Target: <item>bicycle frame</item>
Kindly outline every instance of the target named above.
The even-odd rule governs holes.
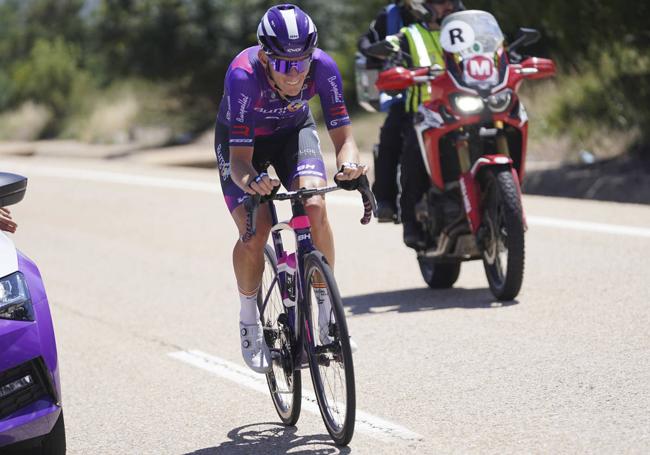
[[[276,256],[279,260],[288,253],[284,250],[281,234],[282,231],[292,231],[296,239],[296,272],[297,278],[295,282],[296,288],[296,306],[286,308],[289,315],[289,326],[292,332],[292,337],[297,342],[293,344],[293,358],[297,360],[293,368],[300,368],[307,359],[302,359],[302,346],[306,349],[313,349],[313,330],[307,317],[304,318],[305,326],[301,327],[299,318],[301,314],[307,314],[305,290],[307,287],[304,281],[304,259],[306,255],[315,250],[311,235],[311,225],[303,204],[302,200],[291,200],[293,217],[288,221],[279,223],[274,203],[271,199],[268,203],[272,221],[271,235]],[[280,274],[276,272],[274,280],[262,304],[259,314],[263,314],[266,306],[276,284],[282,294],[286,284],[280,278]],[[305,343],[305,334],[307,338]]]

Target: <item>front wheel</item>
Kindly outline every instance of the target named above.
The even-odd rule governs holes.
[[[271,245],[266,245],[264,253],[265,260],[263,277],[258,297],[264,337],[272,356],[272,370],[266,374],[267,382],[275,408],[280,418],[285,425],[293,426],[297,423],[301,410],[301,372],[295,365],[293,344],[295,339],[290,321],[294,311],[288,311],[283,304],[277,270],[277,262],[275,253]]]
[[[432,289],[447,289],[452,287],[457,280],[459,276],[461,266],[461,262],[451,263],[440,263],[430,258],[418,257],[418,262],[423,279]]]
[[[313,384],[322,417],[329,433],[337,445],[344,446],[350,442],[354,431],[356,407],[354,369],[349,337],[342,301],[332,272],[323,255],[318,252],[312,252],[306,258],[305,262],[306,332],[305,340]],[[328,301],[331,311],[327,311]]]
[[[525,250],[523,213],[519,190],[510,169],[501,169],[496,171],[490,170],[484,174],[485,192],[483,233],[482,240],[483,260],[484,266],[491,291],[498,300],[505,301],[514,299],[520,291],[523,279]]]

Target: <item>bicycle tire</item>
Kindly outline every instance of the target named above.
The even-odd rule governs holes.
[[[271,294],[265,307],[260,311],[265,340],[272,353],[272,370],[265,375],[274,406],[280,418],[285,425],[292,426],[296,424],[300,416],[302,392],[300,369],[296,367],[293,357],[295,338],[288,324],[289,315],[282,301],[279,283],[277,279],[277,262],[275,252],[270,245],[266,245],[264,251],[265,265],[262,281],[258,295],[258,304],[262,305],[270,289]]]
[[[353,361],[344,309],[333,273],[324,256],[319,251],[314,251],[305,256],[305,310],[305,315],[307,331],[305,339],[309,362],[311,376],[321,415],[329,434],[337,445],[344,446],[350,442],[354,432],[356,408],[356,399]],[[330,298],[332,311],[330,317],[329,332],[329,344],[323,345],[320,338],[320,330],[318,320],[318,304],[314,305],[313,280],[316,273],[319,274]],[[337,397],[330,397],[340,385],[344,387],[344,403]],[[332,373],[333,382],[338,382],[332,388],[327,372]],[[343,377],[336,372],[342,368]],[[340,412],[343,405],[344,411]]]

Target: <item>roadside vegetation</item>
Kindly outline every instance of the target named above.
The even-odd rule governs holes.
[[[221,93],[223,76],[236,51],[254,43],[257,22],[267,7],[277,2],[259,0],[1,0],[0,5],[0,140],[31,140],[45,138],[73,138],[89,142],[110,143],[134,142],[168,144],[186,142],[211,127]],[[528,50],[531,54],[555,58],[561,71],[556,80],[534,91],[524,92],[536,121],[531,134],[540,147],[554,147],[554,154],[576,153],[585,148],[604,158],[628,150],[644,151],[650,139],[650,28],[647,19],[650,9],[648,2],[626,3],[619,0],[577,0],[570,2],[551,0],[465,0],[467,7],[492,11],[511,40],[519,26],[537,27],[543,34],[542,42]],[[351,107],[355,104],[353,58],[356,40],[386,1],[375,0],[360,2],[295,0],[315,18],[321,33],[321,47],[332,53],[340,65]]]

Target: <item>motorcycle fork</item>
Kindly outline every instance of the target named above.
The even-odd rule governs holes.
[[[465,133],[461,133],[458,137],[456,141],[456,148],[459,162],[459,166],[462,174],[466,173],[470,170],[471,162],[470,156],[469,135]]]
[[[496,143],[497,150],[497,154],[501,154],[511,158],[509,147],[506,134],[504,130],[504,124],[501,120],[494,123],[497,130]]]

